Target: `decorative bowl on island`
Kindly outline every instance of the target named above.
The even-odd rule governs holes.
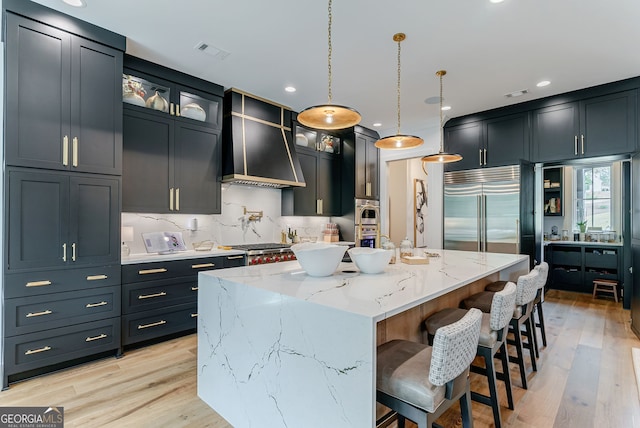
[[[371,274],[377,274],[383,272],[389,263],[393,254],[393,250],[387,250],[379,248],[359,247],[349,248],[348,252],[350,257],[356,266],[362,273]]]
[[[309,276],[318,277],[322,277],[331,275],[335,272],[341,261],[347,249],[347,246],[325,243],[317,243],[307,242],[292,245],[291,248],[301,266]]]

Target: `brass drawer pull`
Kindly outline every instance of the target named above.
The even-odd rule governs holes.
[[[86,304],[86,308],[92,308],[97,307],[104,306],[108,304],[108,302],[104,301],[102,301],[98,303],[92,303]]]
[[[72,166],[77,168],[78,164],[78,137],[74,137],[72,141]]]
[[[52,282],[48,280],[45,280],[41,281],[36,281],[28,282],[24,285],[27,287],[30,287],[47,286],[52,284]]]
[[[68,162],[69,152],[68,154],[69,148],[69,138],[66,134],[63,138],[62,160],[63,166],[68,166]]]
[[[26,315],[27,318],[39,316],[52,314],[54,312],[50,310],[46,310],[44,311],[32,313],[31,312]]]
[[[145,295],[139,295],[138,298],[140,300],[151,298],[166,296],[168,294],[165,292],[162,292],[153,294]]]
[[[193,318],[198,317],[198,313],[192,313],[191,316]]]
[[[103,274],[99,274],[101,275],[91,275],[86,277],[87,282],[88,281],[101,280],[108,279],[108,276]]]
[[[149,274],[162,273],[167,272],[167,269],[165,268],[158,268],[154,269],[140,270],[139,271],[138,273],[141,275]]]
[[[27,350],[25,353],[25,355],[30,355],[39,353],[51,350],[52,348],[49,346],[45,346],[42,348],[31,350]]]
[[[227,256],[227,260],[230,260],[241,259],[245,256],[241,255],[237,255],[239,256]]]
[[[197,264],[190,266],[193,268],[191,269],[196,269],[209,267],[213,267],[216,265],[213,263],[205,263],[201,264]]]
[[[198,291],[199,287],[195,286],[197,287],[191,287],[191,290],[194,291]]]
[[[91,337],[87,337],[85,340],[85,342],[89,342],[106,338],[109,337],[105,334],[103,333],[97,336]]]
[[[160,321],[148,324],[142,325],[138,325],[137,329],[143,329],[157,326],[166,324],[168,322],[164,320],[162,320]]]

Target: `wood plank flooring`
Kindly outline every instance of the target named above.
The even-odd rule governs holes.
[[[507,409],[503,385],[499,382],[504,425],[508,427],[578,427],[640,427],[640,403],[633,365],[632,348],[640,348],[640,341],[630,330],[629,313],[609,299],[592,299],[591,295],[556,291],[550,291],[544,304],[548,346],[541,350],[537,373],[528,368],[529,390],[522,390],[516,365],[512,365],[512,378],[514,385],[515,411]],[[0,393],[0,406],[42,406],[59,405],[65,408],[65,427],[195,427],[225,428],[231,426],[197,397],[196,382],[196,335],[190,335],[159,344],[126,352],[121,359],[109,358],[11,385],[10,389]],[[474,426],[480,428],[494,426],[490,407],[473,402]],[[438,421],[445,427],[461,426],[459,417],[453,408]],[[472,373],[472,389],[486,393],[485,379]]]

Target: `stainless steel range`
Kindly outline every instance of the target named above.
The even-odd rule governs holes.
[[[295,260],[296,258],[290,248],[290,244],[272,243],[261,243],[257,244],[249,244],[231,245],[231,248],[238,250],[242,250],[247,252],[247,265],[255,265],[273,263],[285,261]]]

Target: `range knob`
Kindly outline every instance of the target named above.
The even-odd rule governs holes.
[[[278,256],[276,256],[273,258],[274,262],[280,262],[281,260],[282,259]]]

